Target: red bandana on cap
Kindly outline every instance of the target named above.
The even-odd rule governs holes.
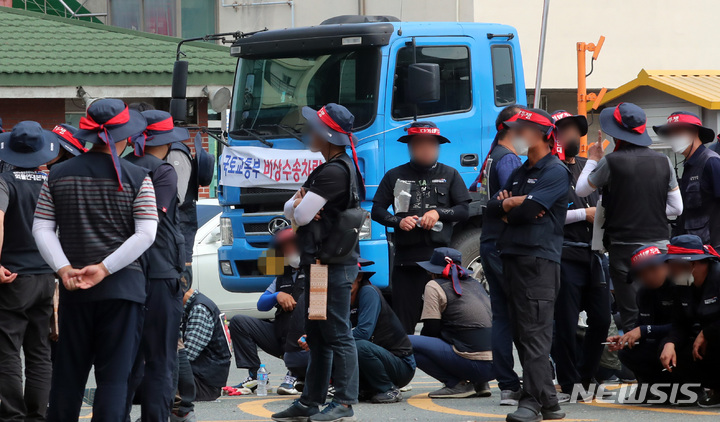
[[[94,131],[98,132],[98,136],[111,150],[111,156],[118,181],[118,191],[123,191],[121,167],[114,140],[107,130],[107,125],[121,125],[129,122],[130,118],[129,110],[126,104],[124,110],[106,122],[102,124],[95,122],[90,114],[87,114],[87,116],[81,117],[79,125],[80,129]]]
[[[702,126],[700,119],[695,116],[680,113],[670,115],[667,119],[667,125],[674,124],[688,124],[693,125]]]
[[[531,122],[543,127],[547,127],[545,134],[547,138],[552,140],[553,144],[551,148],[552,154],[557,156],[562,160],[566,159],[563,148],[556,141],[556,127],[553,121],[542,115],[528,110],[522,109],[514,116],[506,121],[509,122],[520,120]]]
[[[703,249],[692,249],[675,246],[669,243],[668,248],[668,254],[676,255],[690,255],[695,254],[700,255],[704,255],[708,254],[720,258],[720,254],[710,245],[703,245]]]
[[[443,271],[442,276],[452,281],[452,285],[455,292],[458,296],[462,296],[462,287],[459,279],[464,279],[468,278],[468,274],[457,264],[449,257],[445,257],[445,261],[448,262]]]
[[[354,144],[353,140],[353,136],[351,132],[344,130],[340,125],[336,123],[328,113],[324,105],[317,113],[320,120],[331,129],[344,134],[348,136],[353,156],[353,159],[356,167],[357,173],[361,180],[360,179],[361,184],[357,187],[362,190],[362,197],[365,198],[365,187],[364,183],[359,166],[357,155]]]
[[[624,103],[620,103],[615,109],[613,113],[614,118],[618,124],[627,129],[635,132],[641,134],[645,132],[646,128],[646,123],[636,127],[630,127],[623,122],[621,113],[619,107]]]
[[[435,127],[436,128],[426,127],[411,127],[407,129],[407,134],[410,135],[434,135],[439,136],[440,134],[440,129]]]
[[[174,129],[174,125],[172,117],[165,118],[166,119],[147,125],[146,130],[141,134],[136,137],[132,140],[134,147],[134,154],[137,156],[143,156],[146,142],[148,139],[152,139],[152,135],[148,136],[148,131],[168,132]]]
[[[662,254],[662,252],[656,246],[651,246],[640,251],[631,257],[631,265],[635,265],[639,262],[649,257]]]
[[[81,142],[75,138],[69,130],[64,127],[60,125],[56,125],[53,129],[52,132],[61,137],[67,141],[75,147],[83,152],[87,152],[87,148],[85,148]]]

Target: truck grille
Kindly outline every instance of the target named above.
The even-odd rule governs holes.
[[[265,235],[270,235],[268,227],[268,223],[245,223],[243,224],[246,236]]]
[[[242,207],[245,211],[250,213],[265,212],[275,212],[282,213],[284,203],[294,195],[295,190],[260,188],[251,187],[253,188],[241,188],[241,199]]]

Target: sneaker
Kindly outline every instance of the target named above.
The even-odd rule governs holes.
[[[257,387],[258,383],[257,379],[250,376],[247,377],[247,378],[240,383],[234,386],[232,386],[232,388],[239,389],[245,388],[249,389],[253,392]]]
[[[403,400],[403,396],[399,389],[393,388],[391,390],[374,395],[370,400],[371,403],[378,403],[382,404],[393,403],[401,402]]]
[[[557,392],[556,398],[557,396],[558,403],[566,403],[570,402],[571,396],[570,394],[562,392]]]
[[[289,373],[286,374],[283,382],[277,389],[277,395],[297,395],[301,393],[295,388],[297,381],[297,379]]]
[[[347,407],[336,402],[332,401],[321,412],[314,415],[309,418],[309,421],[316,422],[354,422],[357,420],[354,416],[354,412],[351,405]]]
[[[485,382],[486,383],[474,384],[474,388],[476,392],[476,397],[489,397],[493,394],[492,393],[490,389],[489,383]]]
[[[431,398],[466,398],[475,396],[476,393],[474,385],[467,381],[462,381],[453,387],[444,386],[444,387],[438,390],[432,392],[427,395]]]
[[[172,412],[170,413],[169,422],[197,422],[197,419],[194,411],[190,411],[183,416],[177,415],[178,414]]]
[[[327,395],[327,398],[333,398],[335,394],[335,389],[334,385],[330,384],[328,387]]]
[[[700,407],[707,408],[715,408],[720,407],[720,391],[716,390],[709,390],[704,396],[699,399],[698,404]]]
[[[413,390],[413,388],[411,384],[409,384],[405,386],[400,388],[400,392],[409,392]]]
[[[500,406],[517,406],[521,395],[521,388],[516,391],[510,390],[502,390],[501,395]]]
[[[271,415],[271,420],[282,422],[306,422],[314,415],[319,414],[319,409],[314,406],[307,406],[301,403],[300,400],[295,400],[289,408],[283,411]]]

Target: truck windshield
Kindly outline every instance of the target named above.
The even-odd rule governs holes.
[[[269,136],[284,136],[301,131],[305,121],[301,114],[302,107],[307,106],[317,109],[332,101],[346,106],[355,116],[354,129],[360,129],[370,124],[375,117],[380,65],[380,51],[376,47],[309,57],[296,57],[261,59],[239,59],[235,83],[230,132],[238,137]]]

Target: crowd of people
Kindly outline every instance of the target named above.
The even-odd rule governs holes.
[[[258,389],[263,368],[257,349],[283,360],[287,370],[277,394],[300,396],[286,409],[271,416],[276,421],[352,421],[357,401],[392,403],[402,401],[418,368],[443,384],[428,396],[434,399],[492,396],[488,382],[496,378],[500,389],[499,405],[516,406],[506,420],[524,422],[565,418],[560,404],[577,398],[588,401],[601,391],[597,386],[616,376],[637,380],[638,401],[720,407],[720,256],[714,248],[720,245],[720,156],[706,146],[716,135],[691,113],[677,112],[653,130],[686,160],[679,180],[668,157],[652,149],[643,109],[626,102],[600,112],[601,129],[614,140],[614,151],[604,154],[601,135],[582,158],[580,138],[588,134],[587,118],[560,110],[553,114],[512,104],[497,115],[497,134],[476,181],[468,189],[457,170],[438,161],[441,145],[450,142],[431,121],[412,122],[398,141],[408,145],[409,162],[386,172],[374,195],[371,218],[387,228],[391,244],[391,291],[389,296],[372,284],[371,262],[360,258],[356,223],[364,218],[365,188],[356,153],[352,112],[331,102],[319,110],[304,107],[309,148],[325,159],[283,208],[293,227],[276,232],[271,246],[286,265],[258,301],[258,310],[276,312],[271,322],[236,314],[227,327],[214,301],[191,287],[191,247],[197,226],[194,203],[208,163],[199,147],[194,157],[184,142],[191,137],[186,129],[175,127],[169,113],[109,98],[92,102],[78,129],[63,124],[48,132],[29,120],[0,135],[0,339],[0,419],[9,421],[78,420],[91,367],[98,383],[93,399],[93,421],[129,421],[132,404],[141,404],[142,421],[193,421],[195,400],[214,400],[222,394],[249,394]],[[469,205],[475,192],[486,199],[479,248],[488,289],[464,266],[461,252],[451,248],[454,227],[469,218]],[[600,364],[606,354],[616,354],[626,370],[609,376]],[[248,370],[246,380],[226,388],[233,353],[236,366]],[[523,376],[514,371],[513,344],[517,350]],[[587,320],[579,334],[579,318],[584,311]]]

